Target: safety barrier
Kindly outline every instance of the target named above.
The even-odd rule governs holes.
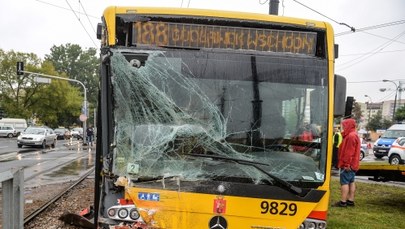
[[[0,172],[0,181],[2,185],[2,201],[3,209],[2,214],[3,228],[8,229],[23,229],[24,205],[24,172],[22,168],[18,169],[13,169],[2,172]]]

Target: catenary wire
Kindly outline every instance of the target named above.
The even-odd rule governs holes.
[[[95,28],[94,27],[90,20],[89,16],[86,11],[80,0],[79,1],[79,5],[80,3],[82,10],[83,8],[83,11],[87,18],[91,28],[92,28],[92,29],[95,35],[96,33]]]
[[[310,7],[296,0],[292,0],[295,2],[316,13],[336,23],[340,25],[343,25],[350,28],[352,32],[355,32],[356,30],[354,27],[347,24],[343,22],[339,22],[329,17],[314,9],[313,9]]]
[[[97,45],[96,44],[87,30],[80,19],[76,13],[73,9],[69,2],[67,1],[69,0],[65,0],[66,2],[69,6],[71,10],[74,14],[80,23],[82,27],[85,31],[89,37],[90,39],[93,43],[95,48],[97,48]]]
[[[398,20],[400,21],[395,21],[381,24],[377,25],[369,26],[362,28],[360,28],[356,29],[356,32],[363,32],[367,30],[370,30],[382,28],[392,26],[403,24],[405,23],[405,20]],[[345,31],[347,32],[336,33],[335,36],[336,37],[349,34],[353,34],[353,32],[351,31]]]
[[[393,39],[377,47],[370,52],[370,54],[364,55],[349,61],[340,65],[337,68],[341,71],[345,69],[349,68],[361,62],[362,62],[371,57],[377,53],[378,53],[390,45],[395,41],[401,37],[401,36],[405,35],[405,31],[404,31],[399,34]],[[341,66],[343,65],[344,67]]]
[[[72,11],[72,9],[71,9],[61,6],[54,4],[44,1],[38,0],[34,0],[40,3],[48,5],[61,9],[65,10]],[[90,17],[98,20],[100,18],[95,16],[90,15],[87,15]],[[82,12],[74,11],[73,9],[74,12],[78,14],[83,14]]]

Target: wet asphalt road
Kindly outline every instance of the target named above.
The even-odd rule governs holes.
[[[16,138],[0,138],[0,172],[6,171],[13,168],[24,168],[24,178],[26,187],[33,186],[37,186],[54,183],[64,182],[76,179],[94,166],[95,149],[89,149],[81,147],[81,142],[73,141],[73,145],[67,145],[68,141],[62,140],[58,140],[55,149],[48,148],[44,149],[37,147],[24,147],[21,149],[17,149]]]

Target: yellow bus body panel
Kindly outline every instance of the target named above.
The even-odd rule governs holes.
[[[191,228],[208,228],[209,222],[214,216],[220,215],[226,219],[228,228],[290,228],[297,229],[298,227],[313,210],[319,203],[289,201],[231,196],[220,196],[216,195],[156,189],[149,189],[133,187],[127,187],[126,194],[126,198],[131,199],[134,203],[146,223],[154,228],[190,229]],[[142,200],[138,198],[138,193],[158,193],[160,197],[159,201]],[[219,213],[215,211],[215,201],[219,200],[224,201],[223,212]],[[263,213],[261,205],[263,201],[269,203],[269,212]],[[295,206],[290,204],[295,204],[296,208],[295,214],[292,208],[286,206]],[[329,198],[322,198],[326,201]],[[282,208],[285,211],[281,214]]]

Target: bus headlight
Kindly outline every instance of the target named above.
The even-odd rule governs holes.
[[[326,222],[322,220],[319,220],[307,218],[298,228],[299,229],[325,229],[326,227]]]
[[[134,221],[140,222],[144,222],[144,219],[141,217],[139,212],[135,205],[114,205],[116,206],[112,206],[107,210],[107,214],[110,219],[121,221],[132,222],[136,222]]]
[[[315,222],[309,222],[307,226],[307,229],[316,229],[316,225]]]
[[[116,209],[112,208],[111,207],[108,211],[108,215],[111,217],[114,217],[116,213]]]
[[[128,210],[126,208],[122,208],[118,210],[118,217],[122,218],[120,219],[125,219],[128,215]]]
[[[129,215],[131,219],[136,220],[140,217],[140,216],[139,212],[135,209],[133,209],[130,211],[130,215]]]
[[[321,229],[325,229],[326,227],[326,223],[325,222],[321,222],[318,224],[318,228]]]

